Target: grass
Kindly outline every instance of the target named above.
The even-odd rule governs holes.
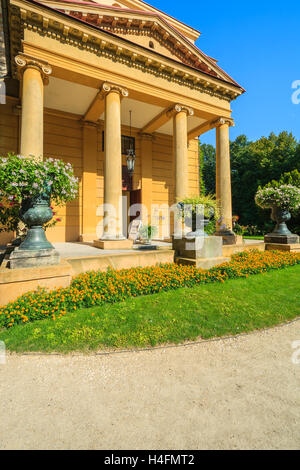
[[[264,240],[264,236],[260,236],[256,235],[257,236],[251,235],[253,236],[249,235],[244,235],[243,238],[246,239],[260,240]]]
[[[300,315],[299,281],[300,265],[239,279],[228,280],[224,283],[206,284],[191,288],[184,288],[152,295],[133,298],[114,304],[108,304],[98,307],[78,310],[65,316],[58,320],[47,319],[0,331],[0,340],[4,341],[8,350],[19,352],[39,351],[48,352],[62,352],[81,351],[85,352],[107,348],[127,348],[152,346],[165,343],[177,343],[198,338],[209,338],[240,333],[273,326],[293,319]]]

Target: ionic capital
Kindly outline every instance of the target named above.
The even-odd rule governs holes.
[[[116,92],[120,94],[121,97],[128,97],[129,95],[129,93],[127,89],[117,84],[106,82],[104,82],[102,86],[101,91],[104,94],[108,94],[112,92]]]
[[[190,107],[185,105],[179,104],[175,104],[171,111],[172,111],[176,113],[185,112],[187,115],[192,116],[194,115],[194,110]]]
[[[22,53],[20,53],[15,57],[15,61],[17,65],[18,71],[18,78],[21,79],[25,70],[31,68],[38,70],[40,73],[45,86],[49,81],[49,76],[52,72],[52,67],[46,61],[32,57]]]
[[[228,125],[230,127],[234,127],[235,125],[234,120],[230,118],[219,117],[216,121],[213,122],[213,126],[215,127],[219,127],[223,125]]]

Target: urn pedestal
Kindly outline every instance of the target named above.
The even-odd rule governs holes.
[[[221,237],[209,236],[208,235],[204,237],[196,237],[186,236],[178,239],[173,235],[172,242],[173,248],[175,251],[175,262],[179,264],[188,265],[192,265],[198,268],[209,269],[214,266],[219,265],[230,260],[230,258],[223,257],[222,251],[223,243]]]

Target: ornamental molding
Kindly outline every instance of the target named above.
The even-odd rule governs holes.
[[[22,53],[19,53],[15,58],[15,62],[17,66],[18,74],[18,78],[21,79],[25,70],[31,68],[38,70],[40,73],[45,86],[49,81],[49,76],[52,72],[52,68],[46,61],[32,57]]]
[[[129,93],[127,89],[117,84],[108,82],[104,82],[101,88],[101,92],[104,94],[108,94],[112,92],[116,92],[119,93],[120,96],[125,98],[129,96]]]
[[[142,71],[163,79],[218,98],[223,101],[230,102],[235,99],[241,94],[241,90],[237,91],[236,87],[230,84],[210,77],[199,70],[194,69],[190,70],[186,69],[184,64],[176,63],[167,57],[162,57],[154,55],[150,58],[151,51],[142,51],[138,52],[129,49],[130,45],[126,44],[124,46],[120,44],[121,37],[112,38],[108,37],[102,38],[106,31],[97,30],[90,31],[91,25],[77,25],[70,26],[71,16],[64,18],[59,17],[59,21],[48,18],[42,14],[48,15],[48,11],[39,10],[39,15],[16,5],[11,4],[10,9],[11,13],[11,17],[19,19],[16,23],[20,26],[14,29],[18,36],[17,41],[19,52],[21,41],[21,37],[24,37],[24,29],[33,31],[43,37],[48,37],[63,43],[111,60]],[[54,11],[49,14],[53,16],[56,12]],[[137,43],[135,49],[140,47]]]
[[[192,43],[188,43],[188,40],[183,36],[180,38],[168,24],[161,25],[157,18],[142,17],[146,12],[136,12],[135,17],[128,18],[128,14],[132,15],[132,12],[128,13],[125,10],[121,15],[115,16],[108,11],[106,16],[102,10],[100,14],[95,12],[91,13],[87,13],[76,9],[73,4],[72,10],[60,10],[72,17],[81,20],[91,25],[98,27],[102,30],[111,32],[117,35],[130,36],[144,36],[155,39],[170,52],[183,62],[182,63],[196,68],[217,78],[222,78],[221,75],[214,71],[212,67],[216,64],[211,64],[207,58],[201,57],[199,52]]]

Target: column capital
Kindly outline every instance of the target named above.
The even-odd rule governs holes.
[[[32,68],[38,70],[40,73],[45,86],[49,81],[49,76],[52,72],[52,67],[46,61],[32,57],[22,53],[20,53],[14,58],[18,68],[18,78],[21,79],[24,72],[27,68]]]
[[[104,82],[101,88],[101,92],[104,94],[108,94],[112,92],[116,92],[120,94],[121,97],[128,97],[129,95],[129,94],[128,90],[124,87],[120,85],[114,83],[108,82]]]
[[[194,109],[186,105],[180,104],[174,104],[168,111],[168,113],[173,115],[174,114],[182,112],[184,112],[189,116],[193,116],[194,114]]]
[[[214,126],[215,127],[219,127],[223,125],[228,125],[230,127],[234,127],[235,125],[234,120],[231,118],[220,117],[212,123]]]

